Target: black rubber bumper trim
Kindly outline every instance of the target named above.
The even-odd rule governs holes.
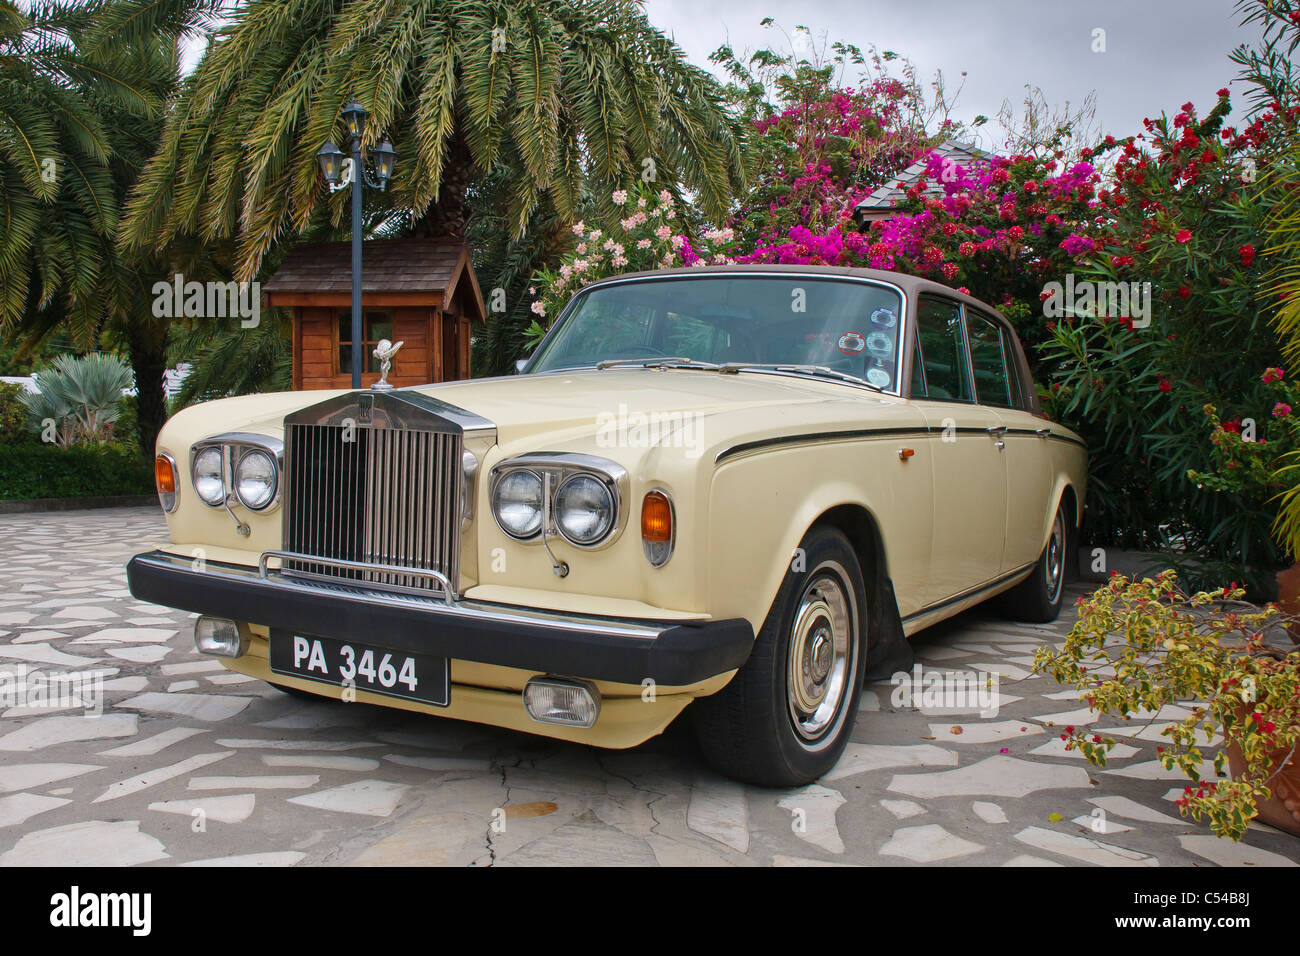
[[[749,656],[755,635],[745,619],[675,623],[568,617],[497,605],[463,602],[454,610],[436,602],[352,590],[287,583],[275,575],[262,579],[253,567],[206,561],[200,571],[193,560],[158,551],[136,555],[127,565],[130,592],[139,600],[196,613],[289,630],[299,634],[351,640],[390,650],[434,654],[450,658],[596,680],[640,684],[647,678],[662,686],[689,685],[740,667]],[[630,627],[641,631],[635,636],[625,633]]]

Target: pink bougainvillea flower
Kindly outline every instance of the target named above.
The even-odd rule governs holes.
[[[1284,369],[1276,367],[1270,367],[1266,369],[1261,377],[1261,381],[1265,383],[1270,383],[1283,380],[1284,374]]]
[[[1292,410],[1291,406],[1283,402],[1279,402],[1274,406],[1272,414],[1276,417],[1282,418],[1289,416]]]

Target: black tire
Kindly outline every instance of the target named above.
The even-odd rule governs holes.
[[[1039,559],[1028,577],[1003,595],[1000,602],[1002,613],[1013,620],[1036,623],[1048,623],[1058,618],[1062,605],[1070,539],[1070,529],[1063,506],[1058,506],[1047,543]]]
[[[848,538],[836,528],[818,525],[809,531],[801,545],[804,557],[802,570],[789,572],[757,637],[749,659],[724,689],[691,705],[693,724],[701,750],[713,768],[730,777],[759,786],[785,787],[809,784],[834,766],[849,739],[856,716],[866,660],[868,607],[862,570]],[[794,654],[804,681],[791,684]]]

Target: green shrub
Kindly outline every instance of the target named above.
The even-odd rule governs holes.
[[[29,445],[37,442],[38,437],[28,423],[27,407],[19,397],[25,392],[21,385],[10,383],[0,383],[0,443],[6,446],[19,445]]]
[[[145,494],[154,490],[151,462],[141,457],[135,449],[106,444],[82,444],[66,447],[39,444],[0,447],[0,499],[28,499],[107,496]]]

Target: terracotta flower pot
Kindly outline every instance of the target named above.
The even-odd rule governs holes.
[[[1257,804],[1258,820],[1300,837],[1300,754],[1291,757],[1286,766],[1274,775],[1268,784],[1272,794],[1270,798]],[[1244,761],[1238,748],[1229,745],[1227,752],[1230,770],[1233,778],[1239,777],[1244,767]],[[1288,752],[1283,751],[1276,754],[1276,760],[1281,761]]]

